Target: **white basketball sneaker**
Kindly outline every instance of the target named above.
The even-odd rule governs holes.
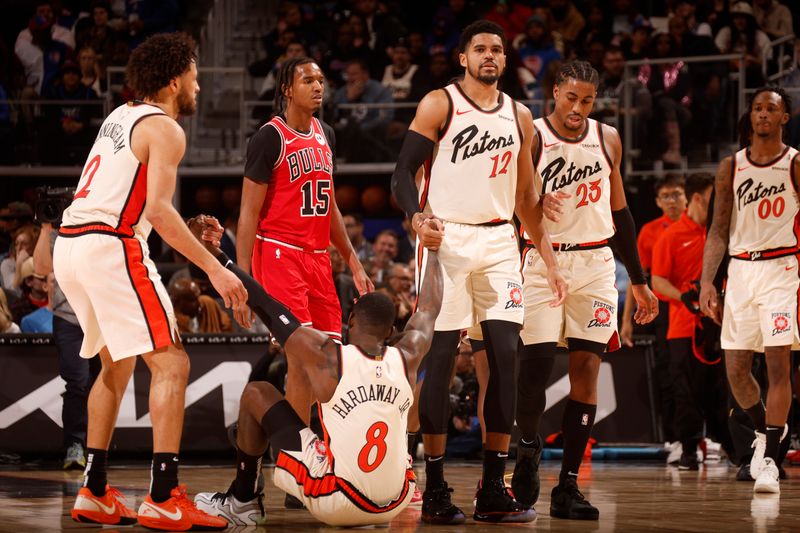
[[[767,457],[763,459],[760,471],[754,485],[754,492],[759,493],[766,493],[779,494],[780,492],[779,479],[779,471],[777,466],[772,458]]]
[[[231,526],[240,526],[263,525],[266,521],[266,515],[263,504],[264,493],[259,493],[251,501],[241,502],[236,499],[231,490],[225,493],[217,492],[198,493],[194,499],[196,507],[212,516],[217,516],[228,521]]]
[[[766,444],[766,434],[755,430],[755,438],[750,447],[754,450],[750,463],[750,474],[752,479],[754,480],[758,479],[764,459]]]

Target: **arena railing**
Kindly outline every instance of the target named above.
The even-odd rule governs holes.
[[[794,33],[778,38],[770,42],[768,47],[765,47],[762,51],[762,71],[764,78],[767,82],[771,82],[781,79],[786,73],[787,69],[797,64],[797,48],[794,43],[795,39]],[[770,62],[772,58],[775,62],[777,70],[774,74],[769,74]],[[791,51],[791,55],[784,52],[788,45]]]
[[[734,118],[732,132],[735,137],[735,121],[745,107],[745,78],[743,54],[720,54],[706,56],[635,60],[625,62],[623,78],[626,82],[637,82],[639,68],[645,65],[655,65],[674,64],[680,61],[685,65],[708,63],[728,62],[732,60],[739,60],[739,70],[727,78],[737,85],[733,89]],[[708,162],[698,165],[692,166],[685,164],[686,158],[682,158],[684,162],[679,169],[666,169],[655,160],[649,169],[636,168],[635,162],[641,154],[634,141],[644,141],[635,137],[633,117],[627,112],[623,118],[622,138],[623,144],[623,157],[622,174],[628,182],[638,178],[657,178],[667,173],[677,171],[682,173],[701,172],[709,172],[713,174],[716,170],[716,162]],[[623,88],[622,101],[622,108],[630,109],[633,105],[633,98],[632,89],[636,83],[625,83]],[[735,140],[731,138],[731,146],[735,146]]]

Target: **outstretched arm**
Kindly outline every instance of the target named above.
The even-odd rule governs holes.
[[[701,280],[701,288],[699,300],[701,312],[713,319],[716,323],[721,324],[722,310],[719,305],[717,291],[713,283],[721,261],[726,252],[729,240],[729,234],[733,200],[732,181],[732,157],[727,157],[719,165],[715,179],[715,197],[712,224],[708,232],[705,244]]]
[[[409,320],[405,328],[395,343],[406,355],[410,373],[415,373],[420,363],[430,348],[436,319],[440,311],[443,297],[443,275],[437,252],[428,251],[428,258],[425,268],[425,272],[416,310]]]

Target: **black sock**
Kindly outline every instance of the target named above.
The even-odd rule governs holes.
[[[502,484],[505,471],[505,464],[508,453],[502,451],[484,450],[483,467],[483,483],[486,484],[499,481]]]
[[[426,490],[436,489],[444,483],[444,476],[443,471],[444,459],[444,455],[436,456],[430,456],[426,454],[425,459],[426,485]]]
[[[152,500],[156,503],[164,502],[170,498],[172,489],[178,486],[178,455],[171,453],[154,453],[152,462],[150,496]]]
[[[411,457],[412,462],[415,458],[416,447],[418,433],[416,432],[407,432],[407,439],[408,453]]]
[[[100,497],[106,494],[107,476],[107,450],[91,448],[86,448],[86,466],[83,486],[88,488],[94,496]]]
[[[766,433],[766,423],[765,418],[766,416],[764,404],[759,400],[756,404],[743,410],[747,413],[754,425],[755,429],[761,433]]]
[[[241,502],[247,502],[255,498],[257,481],[261,469],[262,459],[262,455],[256,456],[249,455],[237,448],[237,469],[233,489],[233,495]]]
[[[563,455],[562,466],[559,481],[563,482],[567,477],[577,477],[578,473],[595,418],[596,410],[596,405],[586,404],[568,398],[562,422],[563,442]]]
[[[766,443],[765,456],[773,459],[777,466],[778,462],[777,460],[779,452],[780,440],[784,430],[784,426],[777,426],[767,425],[765,430],[766,434]]]

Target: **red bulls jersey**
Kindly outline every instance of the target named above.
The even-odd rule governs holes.
[[[258,231],[260,237],[275,240],[308,250],[325,250],[330,243],[330,213],[333,196],[333,154],[321,122],[312,117],[310,131],[303,133],[290,128],[281,116],[276,116],[261,128],[273,128],[280,138],[280,151],[271,169],[266,197],[261,210]],[[245,175],[251,176],[248,170]]]

